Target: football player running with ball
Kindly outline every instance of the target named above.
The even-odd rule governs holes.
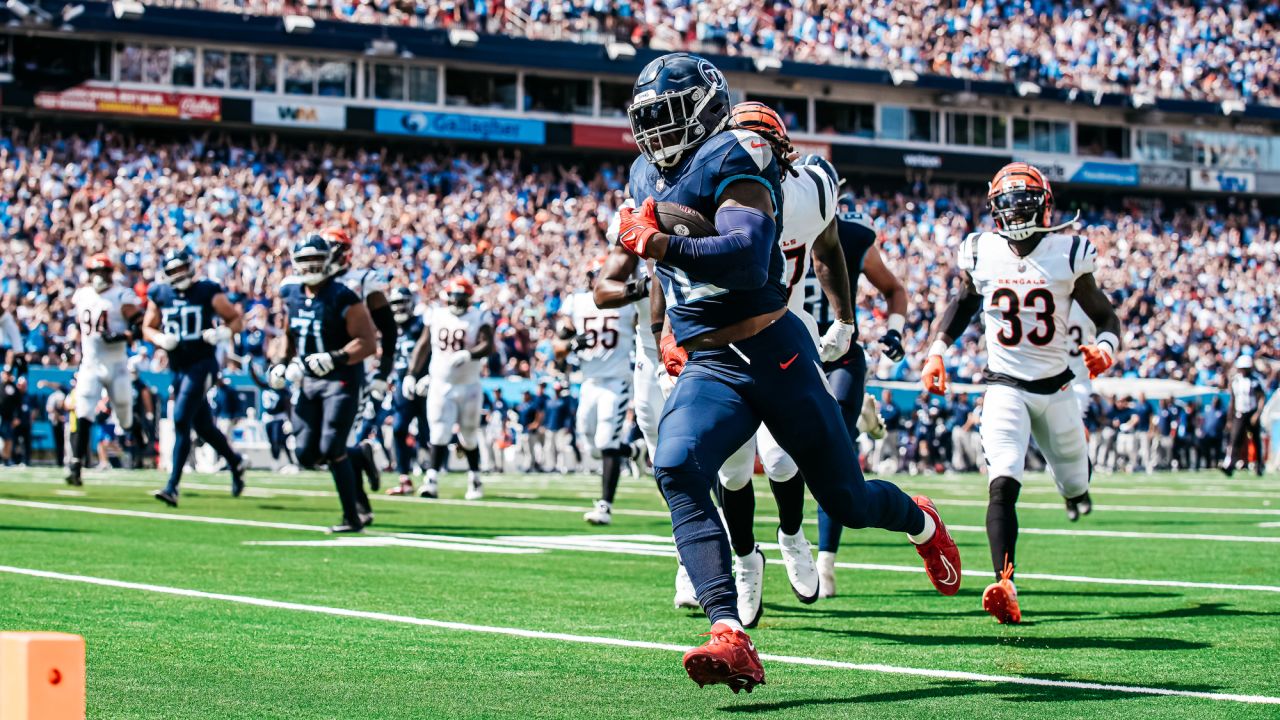
[[[330,240],[319,234],[310,234],[295,244],[291,253],[292,268],[299,281],[282,286],[280,294],[287,311],[285,356],[267,372],[269,383],[275,390],[283,389],[288,381],[295,384],[294,420],[297,461],[306,468],[327,461],[342,505],[343,520],[328,530],[333,533],[356,533],[373,521],[372,513],[358,502],[362,491],[350,461],[346,441],[356,417],[365,374],[362,362],[375,351],[376,331],[368,309],[359,296],[334,278],[328,267],[334,248]]]
[[[677,548],[712,625],[708,643],[685,653],[682,664],[697,684],[728,684],[735,692],[765,682],[758,655],[738,616],[728,539],[711,496],[719,467],[765,423],[781,447],[796,460],[813,495],[834,519],[850,527],[879,527],[910,534],[938,591],[950,595],[960,588],[960,556],[932,503],[923,497],[914,500],[889,482],[863,479],[847,437],[839,407],[825,385],[817,348],[805,324],[788,311],[783,258],[778,242],[782,198],[778,148],[764,136],[744,129],[726,130],[731,106],[725,77],[707,60],[680,52],[656,58],[640,72],[628,114],[640,153],[630,172],[631,196],[644,199],[638,210],[622,209],[618,241],[637,256],[655,259],[673,338],[667,356],[687,354],[687,362],[661,416],[654,468],[670,510]],[[713,221],[721,235],[695,238],[668,234],[658,227],[655,202],[677,202]]]
[[[1071,302],[1076,301],[1098,329],[1095,343],[1078,346],[1091,378],[1109,369],[1120,343],[1121,325],[1109,300],[1096,285],[1094,274],[1097,251],[1085,237],[1059,232],[1075,224],[1074,220],[1052,227],[1055,196],[1039,169],[1017,161],[1002,168],[989,185],[988,204],[997,232],[972,233],[959,245],[960,288],[938,322],[921,378],[928,392],[945,395],[948,381],[943,355],[982,309],[988,358],[987,387],[979,429],[988,465],[989,499],[986,526],[996,581],[984,591],[983,607],[1001,623],[1019,623],[1021,615],[1013,579],[1018,524],[1015,507],[1020,490],[1029,439],[1034,436],[1071,517],[1091,511],[1089,489],[1091,470],[1079,404],[1071,388],[1070,351],[1074,348],[1067,330]]]
[[[229,300],[222,287],[212,280],[194,280],[194,259],[184,248],[166,253],[157,274],[159,281],[148,288],[149,304],[143,322],[143,337],[167,353],[172,374],[173,421],[175,437],[169,479],[165,488],[154,492],[153,497],[173,507],[177,507],[180,480],[192,447],[193,431],[225,460],[231,474],[232,497],[239,497],[244,487],[245,460],[233,451],[225,435],[215,424],[207,393],[216,380],[219,368],[215,350],[218,344],[227,342],[244,326],[240,308]]]
[[[406,398],[425,397],[431,449],[431,464],[419,493],[424,498],[438,498],[438,474],[446,466],[449,443],[455,431],[468,463],[468,485],[465,495],[466,500],[483,499],[483,487],[480,475],[480,425],[483,397],[480,375],[482,363],[494,351],[494,330],[490,314],[480,307],[473,306],[474,286],[466,277],[450,280],[445,289],[446,305],[433,307],[428,314],[402,383],[402,392]],[[420,374],[425,365],[428,373]]]

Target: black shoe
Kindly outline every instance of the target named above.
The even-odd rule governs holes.
[[[1066,511],[1069,521],[1074,522],[1078,521],[1081,516],[1090,514],[1092,510],[1092,502],[1088,492],[1086,492],[1075,498],[1070,498],[1066,499]]]
[[[81,463],[78,461],[71,461],[68,465],[68,471],[64,479],[67,484],[71,486],[82,486],[81,473]]]
[[[178,498],[177,493],[170,493],[166,490],[163,489],[152,492],[152,496],[168,505],[168,506],[176,508],[178,505]]]
[[[243,455],[238,455],[230,469],[232,477],[231,492],[233,498],[240,497],[245,487],[244,476],[247,469],[247,461]]]
[[[365,470],[368,477],[368,483],[371,491],[376,492],[381,488],[381,471],[376,462],[374,447],[374,441],[367,439],[359,443],[361,453],[365,462]]]
[[[353,534],[362,532],[363,526],[357,522],[357,524],[353,524],[344,519],[340,524],[329,527],[326,531],[327,534]]]
[[[1233,477],[1234,469],[1234,464],[1225,464],[1218,467],[1224,475],[1229,478]]]
[[[360,513],[359,518],[362,525],[366,527],[374,524],[374,515],[371,511],[366,513]]]

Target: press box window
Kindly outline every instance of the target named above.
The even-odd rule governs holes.
[[[824,134],[837,134],[868,138],[875,138],[875,107],[870,104],[844,103],[819,100],[815,102],[815,131]]]
[[[623,83],[600,81],[600,115],[604,117],[625,117],[627,108],[631,102],[633,95],[633,85],[629,83]]]
[[[892,106],[881,106],[880,111],[881,123],[878,135],[882,138],[920,142],[938,142],[938,113],[933,111]]]
[[[586,80],[526,75],[524,79],[524,103],[526,111],[547,112],[582,115],[590,115],[592,111],[592,81]]]
[[[1078,122],[1076,129],[1076,153],[1083,156],[1111,158],[1128,158],[1130,154],[1130,138],[1128,129],[1116,126],[1091,125]]]
[[[1003,148],[1007,146],[1007,124],[1004,117],[977,113],[949,113],[948,118],[948,135],[950,143],[980,147]]]
[[[516,74],[469,71],[450,68],[446,74],[445,81],[445,99],[447,105],[512,110],[516,109]]]
[[[1016,118],[1013,122],[1013,149],[1058,153],[1071,153],[1070,123],[1064,121],[1030,120],[1023,118]]]
[[[789,132],[807,132],[809,120],[808,102],[806,98],[788,97],[748,94],[746,97],[748,101],[754,101],[762,103],[771,108],[781,117]]]

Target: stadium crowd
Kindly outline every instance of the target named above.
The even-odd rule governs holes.
[[[82,136],[10,124],[0,138],[0,308],[0,346],[18,345],[29,363],[68,368],[77,364],[68,299],[81,282],[87,255],[104,250],[116,257],[128,283],[142,291],[164,250],[184,244],[201,259],[200,272],[220,282],[249,314],[238,350],[251,361],[264,360],[280,307],[274,288],[288,272],[288,248],[302,233],[330,224],[346,224],[358,240],[355,263],[381,268],[393,283],[420,289],[428,302],[439,294],[442,279],[460,273],[474,279],[479,300],[495,313],[498,344],[486,370],[489,376],[548,380],[561,376],[552,354],[553,319],[564,296],[583,282],[588,266],[606,250],[604,229],[623,196],[625,169],[610,163],[565,167],[532,160],[515,151],[443,154],[354,150],[347,145],[289,145],[269,136],[197,136],[160,140],[105,130]],[[1167,379],[1224,389],[1234,360],[1244,352],[1271,359],[1280,332],[1280,220],[1235,200],[1176,208],[1132,200],[1111,207],[1082,207],[1084,231],[1100,251],[1099,284],[1113,297],[1127,332],[1114,375]],[[881,185],[850,188],[856,208],[876,219],[883,255],[908,288],[911,306],[905,345],[920,349],[955,277],[952,254],[967,232],[987,227],[983,195],[951,185],[920,182],[895,193]],[[952,430],[969,422],[966,402],[920,403],[921,415],[902,418],[898,428],[914,438],[902,462],[930,468],[929,458],[953,458],[971,445],[952,442]],[[980,381],[985,362],[976,324],[962,340],[952,376],[961,381]],[[915,380],[922,358],[917,351],[894,363],[872,352],[872,371],[883,380]],[[861,283],[861,333],[869,348],[883,331],[884,313],[875,309],[868,283]],[[164,356],[139,343],[139,368],[163,370]],[[1128,420],[1108,404],[1097,411],[1098,428]],[[1266,384],[1273,391],[1280,382],[1280,363],[1271,362]],[[1122,441],[1117,456],[1134,455]],[[1073,205],[1068,191],[1059,206]]]
[[[795,61],[911,70],[963,78],[1028,81],[1087,92],[1112,91],[1197,100],[1275,103],[1280,82],[1280,62],[1276,54],[1280,6],[1273,2],[1241,2],[1112,0],[1004,3],[991,0],[939,3],[917,0],[752,2],[748,0],[480,0],[473,3],[429,0],[150,0],[151,4],[259,14],[302,13],[325,19],[422,27],[466,27],[482,32],[585,42],[623,41],[660,50],[682,49],[731,55],[768,55]]]

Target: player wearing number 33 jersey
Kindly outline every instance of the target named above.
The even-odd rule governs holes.
[[[1068,316],[1074,299],[1099,328],[1096,343],[1079,347],[1091,376],[1106,371],[1119,344],[1120,324],[1110,303],[1093,281],[1097,251],[1084,236],[1059,232],[1075,222],[1052,226],[1053,196],[1049,183],[1036,167],[1014,162],[1001,170],[991,182],[988,201],[997,232],[972,233],[959,246],[958,264],[962,277],[962,291],[949,304],[938,326],[923,373],[924,386],[932,393],[946,393],[947,379],[942,356],[980,308],[984,324],[988,360],[986,392],[980,430],[990,481],[987,527],[993,567],[999,579],[984,593],[984,607],[1001,622],[1018,622],[1021,616],[1012,580],[1017,527],[1014,506],[1019,493],[1030,436],[1035,438],[1073,521],[1092,510],[1088,493],[1091,474],[1082,419],[1071,385],[1070,352],[1073,348],[1068,330]]]

